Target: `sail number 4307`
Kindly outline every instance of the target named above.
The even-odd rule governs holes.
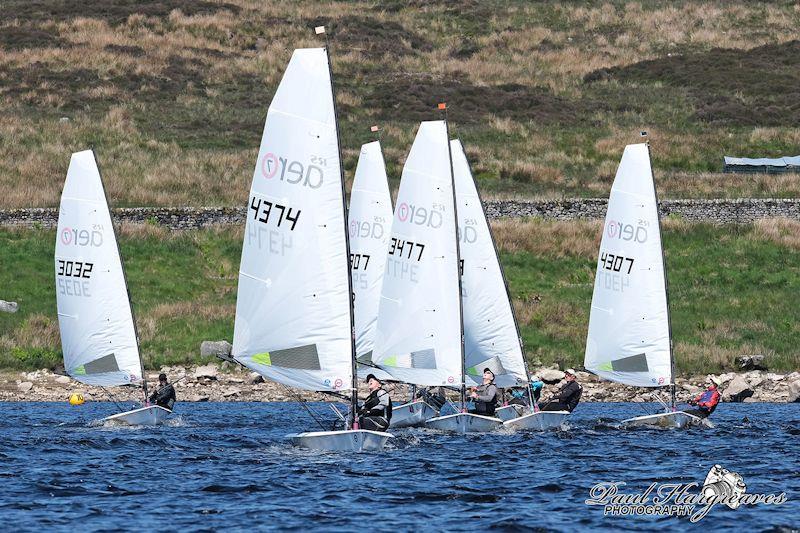
[[[619,272],[621,271],[627,274],[631,273],[634,262],[634,259],[618,255],[610,254],[606,252],[602,252],[599,261],[599,266],[607,270],[615,272]],[[625,268],[627,268],[627,272],[625,272]]]

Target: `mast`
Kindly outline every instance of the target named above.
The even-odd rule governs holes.
[[[466,407],[466,363],[465,358],[464,335],[462,291],[462,280],[461,276],[462,270],[461,263],[456,193],[452,154],[447,117],[447,108],[446,103],[440,103],[438,107],[444,114],[444,121],[446,130],[448,154],[450,164],[451,184],[453,203],[454,218],[456,242],[456,260],[458,287],[459,320],[460,332],[461,370],[461,388],[460,392],[461,402],[461,411],[465,413]]]
[[[344,232],[345,236],[349,310],[351,343],[351,385],[352,389],[351,398],[351,408],[352,416],[351,429],[358,429],[358,422],[356,416],[358,405],[358,381],[355,339],[355,325],[353,301],[353,286],[352,279],[350,243],[348,225],[348,208],[346,198],[346,191],[342,157],[335,87],[330,55],[328,38],[324,26],[315,28],[316,34],[325,33],[325,50],[328,61],[328,66],[334,114],[334,120],[337,142],[337,149],[339,161],[340,178],[342,197]]]
[[[116,237],[116,232],[114,226],[113,218],[109,216],[112,226],[112,231],[115,235],[115,240],[122,270],[122,275],[125,285],[126,294],[128,298],[129,308],[130,308],[137,348],[137,354],[139,358],[142,379],[142,383],[144,399],[144,404],[148,405],[148,392],[147,381],[142,357],[140,347],[140,341],[138,333],[138,329],[135,317],[134,310],[129,290],[123,256],[119,245],[119,241]],[[102,174],[97,156],[92,145],[92,155],[95,161],[100,179],[100,182],[107,208],[110,216],[110,207],[102,178]]]
[[[665,295],[667,312],[669,339],[670,365],[671,378],[670,387],[671,409],[674,413],[676,409],[675,363],[674,358],[673,340],[669,296],[669,290],[666,263],[664,252],[663,237],[659,212],[659,202],[652,167],[652,160],[650,157],[650,146],[649,140],[645,142],[647,148],[651,174],[651,179],[656,206],[656,216],[661,244],[662,267],[664,274]]]
[[[507,299],[511,312],[523,360],[527,381],[526,386],[529,398],[529,406],[533,412],[534,404],[530,383],[531,377],[524,351],[524,343],[520,332],[515,310],[512,301],[508,282],[503,269],[495,239],[485,211],[483,202],[480,191],[474,176],[471,171],[470,173],[481,208],[482,213],[487,226],[498,266],[500,271],[507,297]],[[458,138],[459,142],[462,139]],[[462,147],[463,150],[463,143],[461,143]]]

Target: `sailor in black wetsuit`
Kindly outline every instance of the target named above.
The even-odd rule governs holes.
[[[392,410],[391,398],[388,392],[382,388],[382,383],[373,374],[369,374],[366,378],[367,385],[371,391],[358,411],[359,428],[362,429],[376,431],[385,431],[389,426],[391,420]]]
[[[565,378],[566,382],[559,391],[557,397],[553,397],[542,409],[544,411],[567,411],[572,412],[579,403],[582,392],[582,388],[575,379],[575,371],[570,368],[565,371]]]
[[[162,373],[159,376],[159,388],[154,391],[149,397],[149,401],[154,404],[172,411],[176,400],[176,396],[174,388],[171,384],[168,383],[166,374]]]

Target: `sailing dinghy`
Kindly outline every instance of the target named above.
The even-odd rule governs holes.
[[[327,48],[295,50],[269,108],[251,186],[239,277],[233,348],[233,356],[236,361],[269,379],[287,386],[306,390],[349,394],[352,412],[357,409],[357,378],[349,240],[333,86]],[[318,450],[339,451],[381,450],[391,434],[382,432],[362,430],[350,417],[345,430],[308,432],[288,435],[294,445]]]
[[[457,216],[447,122],[442,120],[421,123],[403,170],[395,211],[380,304],[373,361],[399,380],[416,386],[431,387],[461,387],[462,411],[465,405],[465,380],[459,246],[457,235]],[[452,431],[486,431],[500,426],[501,420],[465,413],[427,419],[426,426]]]
[[[379,140],[362,145],[350,196],[350,208],[348,213],[351,253],[351,264],[353,284],[353,301],[356,337],[356,349],[359,379],[365,379],[367,375],[372,374],[382,381],[393,381],[394,377],[387,372],[375,366],[372,357],[382,283],[384,274],[393,213],[384,160]],[[409,427],[424,424],[424,420],[435,415],[435,410],[426,403],[412,398],[412,402],[393,407],[391,428]]]
[[[83,384],[102,387],[121,386],[142,386],[144,398],[144,407],[110,416],[103,420],[134,425],[154,425],[163,422],[172,412],[166,408],[148,405],[147,385],[140,355],[138,339],[123,266],[100,173],[92,149],[72,154],[60,203],[55,253],[55,272],[57,307],[65,369],[67,374]]]
[[[470,385],[482,384],[483,368],[489,368],[495,375],[495,385],[500,388],[525,386],[528,392],[529,407],[509,406],[499,408],[495,416],[503,421],[503,426],[514,429],[531,429],[542,430],[560,426],[569,413],[564,411],[550,412],[535,411],[530,385],[530,375],[524,357],[524,350],[506,280],[499,259],[496,246],[466,154],[459,139],[451,140],[451,148],[459,225],[460,253],[462,264],[462,291],[466,377]]]
[[[592,300],[584,363],[586,369],[604,379],[638,387],[671,387],[671,405],[667,412],[624,420],[622,425],[641,426],[683,427],[703,423],[701,418],[675,409],[674,363],[667,286],[656,191],[652,171],[648,143],[626,146],[612,186],[601,241]]]

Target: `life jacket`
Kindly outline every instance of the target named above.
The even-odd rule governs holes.
[[[713,412],[720,400],[720,395],[717,389],[709,389],[701,394],[697,403],[698,407],[705,410],[709,412],[709,414]]]
[[[484,402],[477,400],[474,401],[475,405],[475,409],[480,413],[488,416],[492,416],[495,414],[498,401],[498,399],[500,396],[500,390],[495,385],[495,394],[488,402]]]
[[[380,388],[375,391],[371,392],[365,401],[364,406],[367,411],[367,416],[383,416],[387,421],[391,421],[392,411],[392,403],[388,392],[382,388]],[[379,397],[381,393],[386,395],[388,399],[388,406],[385,407],[381,405]],[[374,411],[380,411],[380,414],[371,412]]]

